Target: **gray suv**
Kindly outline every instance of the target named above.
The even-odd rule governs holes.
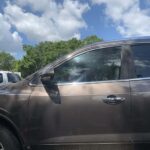
[[[0,86],[0,150],[23,150],[27,149],[40,150],[48,150],[52,149],[63,150],[83,150],[116,149],[117,146],[127,145],[132,149],[135,148],[134,144],[150,143],[150,63],[150,39],[131,39],[121,41],[97,43],[82,48],[46,66],[32,75],[19,82],[12,84]]]

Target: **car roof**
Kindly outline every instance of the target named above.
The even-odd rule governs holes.
[[[16,72],[8,71],[6,71],[0,70],[0,73],[5,73],[5,74],[9,73],[14,74],[18,74]]]
[[[112,45],[116,45],[127,44],[131,44],[146,43],[150,43],[150,36],[145,36],[147,37],[140,37],[136,38],[138,37],[134,38],[135,37],[131,38],[125,38],[120,40],[106,41],[97,42],[89,45],[85,46],[82,48],[81,49],[90,47],[91,49],[91,45],[94,49],[94,47],[99,46],[108,45],[106,46]]]
[[[0,70],[0,73],[14,73],[10,71],[6,71]]]

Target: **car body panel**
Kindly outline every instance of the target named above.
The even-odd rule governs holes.
[[[31,96],[30,103],[30,130],[29,128],[30,136],[30,142],[34,145],[38,141],[39,144],[65,143],[70,143],[68,142],[76,143],[80,142],[91,143],[96,139],[98,139],[95,142],[119,142],[129,142],[130,140],[129,134],[131,130],[130,119],[130,97],[129,81],[120,81],[116,82],[103,82],[95,83],[75,84],[58,85],[58,87],[61,99],[61,104],[56,104],[51,98],[44,88],[43,86],[33,87],[35,88]],[[107,96],[112,94],[123,97],[127,100],[121,103],[116,105],[112,105],[104,103],[103,101]],[[112,140],[111,137],[115,137]],[[105,138],[103,138],[105,133]]]
[[[0,87],[0,115],[4,115],[6,117],[12,122],[13,122],[20,133],[22,137],[26,137],[24,139],[26,144],[27,140],[26,140],[28,135],[27,131],[28,123],[28,111],[29,97],[31,93],[31,88],[26,80],[24,80],[22,81],[17,83],[2,85]]]
[[[133,137],[133,141],[138,142],[150,142],[150,119],[149,115],[150,105],[150,79],[148,78],[144,78],[146,79],[134,79],[130,80],[131,87],[132,101],[132,118],[133,132],[135,135]],[[136,135],[137,133],[138,135],[138,136]]]

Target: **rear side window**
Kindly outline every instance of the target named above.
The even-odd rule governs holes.
[[[132,46],[134,60],[135,70],[135,77],[138,78],[150,77],[150,44],[142,44],[140,45],[136,45]]]
[[[16,83],[17,82],[21,80],[21,77],[20,79],[19,75],[12,73],[7,73],[8,82]]]
[[[3,74],[0,73],[0,83],[3,83]]]

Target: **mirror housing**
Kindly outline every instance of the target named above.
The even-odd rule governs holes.
[[[50,82],[50,80],[52,80],[54,76],[54,70],[52,68],[51,70],[44,72],[41,74],[40,75],[42,83]]]
[[[40,75],[41,79],[42,82],[45,88],[45,89],[53,102],[56,104],[61,104],[61,100],[58,87],[56,83],[55,82],[54,80],[53,82],[54,74],[54,69],[50,69],[52,70],[46,71]]]

